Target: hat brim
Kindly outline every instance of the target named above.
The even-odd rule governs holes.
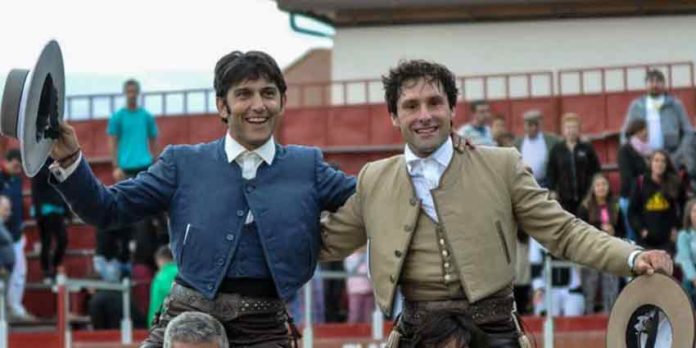
[[[670,277],[659,273],[648,276],[641,276],[636,278],[625,287],[617,299],[611,312],[607,328],[606,347],[619,348],[628,348],[626,341],[626,333],[632,316],[638,309],[647,305],[652,305],[661,309],[668,319],[672,328],[672,347],[693,347],[696,342],[696,335],[695,331],[696,321],[693,308],[689,297],[680,284]]]
[[[63,119],[65,92],[64,68],[62,54],[58,43],[52,40],[44,47],[34,68],[28,73],[22,93],[17,120],[17,137],[20,141],[20,147],[23,169],[28,176],[32,177],[38,173],[48,158],[54,140],[45,137],[37,138],[37,121],[42,92],[44,84],[50,76],[57,96],[57,115],[59,120]]]

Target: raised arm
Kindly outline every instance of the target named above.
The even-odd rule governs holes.
[[[52,149],[51,157],[57,162],[52,165],[54,173],[51,177],[50,182],[58,190],[74,212],[87,223],[101,227],[109,227],[129,224],[168,209],[170,200],[176,190],[177,182],[176,167],[173,148],[169,146],[151,168],[134,179],[123,181],[110,187],[104,186],[93,173],[86,160],[79,151],[79,144],[73,128],[66,124],[61,124],[61,136]]]

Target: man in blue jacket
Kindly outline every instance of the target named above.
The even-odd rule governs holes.
[[[151,168],[132,179],[107,188],[97,180],[83,156],[73,128],[66,124],[61,125],[61,136],[52,149],[52,182],[77,214],[88,223],[102,227],[129,224],[164,211],[168,212],[170,220],[170,243],[179,271],[176,281],[143,347],[162,347],[165,326],[179,313],[192,310],[210,313],[224,324],[231,346],[258,347],[290,347],[289,325],[293,334],[297,333],[287,315],[284,302],[310,279],[315,269],[320,242],[319,215],[323,210],[334,211],[355,191],[355,179],[331,168],[323,159],[318,148],[276,145],[272,136],[278,119],[283,113],[286,99],[286,83],[275,60],[265,53],[254,51],[244,53],[236,51],[221,58],[215,68],[216,103],[219,115],[228,128],[224,137],[206,144],[168,146]]]

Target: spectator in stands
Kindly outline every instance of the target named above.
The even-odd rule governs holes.
[[[647,94],[634,100],[630,106],[624,124],[624,131],[633,119],[646,119],[648,131],[648,141],[652,150],[662,149],[667,151],[678,172],[685,169],[684,184],[689,183],[685,176],[689,176],[692,183],[696,185],[696,136],[694,136],[694,130],[687,113],[681,101],[675,96],[668,94],[665,88],[665,76],[660,70],[652,69],[647,72],[645,77]],[[623,137],[621,141],[627,141]]]
[[[491,115],[490,105],[484,100],[479,100],[470,102],[470,109],[473,114],[471,122],[461,127],[457,133],[475,145],[480,145],[495,146],[495,144],[491,129],[488,125],[490,121]]]
[[[116,181],[134,177],[139,173],[148,169],[158,151],[156,141],[158,132],[154,117],[146,110],[138,104],[140,85],[138,81],[132,79],[126,81],[123,86],[123,90],[126,100],[126,106],[113,114],[108,121],[107,131],[113,168],[113,176]],[[157,250],[156,235],[152,232],[153,219],[146,219],[126,228],[131,228],[131,235],[136,242],[131,274],[134,281],[138,284],[134,291],[135,301],[144,312],[148,310],[150,284],[155,271],[155,266],[153,256]]]
[[[497,115],[491,122],[491,131],[492,137],[494,141],[494,144],[499,146],[501,145],[500,138],[505,135],[508,131],[505,118],[501,115]]]
[[[665,250],[671,253],[675,250],[673,244],[677,236],[677,228],[679,224],[679,203],[684,194],[680,191],[680,180],[667,152],[663,150],[656,150],[650,157],[648,170],[645,175],[639,176],[633,189],[629,206],[629,220],[633,229],[639,233],[638,242],[642,247]]]
[[[367,277],[368,269],[367,255],[366,248],[363,247],[345,259],[344,262],[345,268],[348,273],[357,275],[348,278],[347,282],[348,304],[349,310],[348,323],[361,323],[370,322],[372,313],[375,309],[375,305],[372,287],[370,281]]]
[[[503,147],[515,147],[515,145],[516,139],[514,134],[509,132],[504,132],[498,136],[497,141],[498,146]]]
[[[590,187],[593,176],[601,171],[601,167],[597,154],[591,144],[580,140],[581,121],[578,115],[573,113],[568,113],[562,116],[561,124],[564,140],[552,147],[549,159],[547,176],[549,188],[566,211],[575,214],[582,199],[587,193]]]
[[[161,246],[155,255],[155,257],[159,270],[152,281],[151,288],[149,308],[147,320],[148,326],[152,325],[156,313],[160,311],[165,298],[168,296],[176,276],[178,273],[178,269],[174,261],[172,253],[168,246]]]
[[[593,177],[591,188],[578,209],[578,217],[610,235],[622,238],[625,236],[624,229],[624,220],[618,202],[613,196],[608,179],[603,174],[599,173]],[[616,300],[619,290],[619,277],[588,268],[582,268],[581,273],[581,278],[587,313],[591,314],[596,312],[597,305],[596,298],[598,288],[601,289],[603,311],[608,313]]]
[[[516,140],[515,145],[520,152],[524,163],[532,169],[535,178],[541,187],[547,187],[547,169],[550,151],[559,141],[557,137],[552,134],[541,132],[542,118],[542,113],[538,110],[529,110],[523,114],[525,136]]]
[[[678,235],[675,262],[680,265],[683,273],[683,285],[692,299],[692,303],[696,306],[696,198],[689,201],[686,205],[684,213],[684,220],[682,228]]]
[[[116,181],[135,176],[140,172],[146,170],[153,163],[153,156],[157,154],[156,136],[158,132],[154,117],[146,110],[138,105],[138,99],[140,91],[139,82],[131,79],[124,83],[123,89],[126,99],[126,107],[122,108],[112,115],[108,122],[107,133],[109,137],[109,144],[114,174]]]
[[[130,276],[130,254],[131,228],[98,228],[96,232],[96,242],[95,255],[93,261],[95,270],[105,281],[118,281],[125,276]]]
[[[0,171],[0,194],[7,196],[10,200],[12,208],[10,216],[5,225],[12,235],[13,239],[15,256],[15,261],[9,283],[8,296],[8,307],[10,316],[15,319],[20,320],[32,320],[35,318],[29,313],[28,313],[22,303],[25,287],[27,271],[27,263],[24,251],[26,240],[23,234],[23,226],[24,222],[23,213],[22,171],[21,154],[19,149],[9,149],[6,154],[4,162]]]
[[[112,329],[119,329],[123,318],[123,292],[115,290],[108,290],[89,288],[86,291],[91,295],[88,301],[87,308],[90,319],[93,329],[101,330]],[[138,309],[134,301],[130,301],[130,313],[133,327],[137,329],[143,329],[147,328],[146,315]],[[97,280],[101,280],[109,282],[119,282],[111,280],[101,279],[97,275]]]
[[[9,218],[11,214],[11,203],[8,197],[0,194],[0,280],[2,280],[4,287],[4,292],[0,296],[7,297],[8,286],[8,282],[15,263],[15,255],[12,236],[8,229],[5,227],[5,223]]]
[[[164,348],[227,348],[229,345],[226,332],[221,323],[213,317],[205,313],[199,312],[183,312],[167,324],[164,336]]]
[[[36,220],[41,240],[41,268],[43,272],[45,282],[49,283],[53,280],[57,273],[65,273],[62,264],[67,246],[68,240],[65,221],[70,215],[69,208],[57,191],[48,182],[49,173],[48,166],[53,161],[49,159],[44,166],[31,180],[31,190],[34,216]],[[53,250],[51,246],[53,238],[57,244]],[[53,251],[53,257],[50,256]]]
[[[618,149],[618,164],[621,184],[619,202],[624,220],[624,224],[627,238],[633,241],[638,241],[637,233],[631,228],[628,222],[628,214],[631,191],[639,176],[644,175],[647,169],[647,159],[652,152],[648,141],[647,121],[641,119],[636,119],[629,124],[625,135],[629,140]]]
[[[641,119],[647,121],[648,135],[648,141],[652,150],[664,150],[673,157],[683,145],[687,144],[693,135],[693,129],[685,109],[681,101],[676,97],[668,94],[665,88],[665,77],[663,73],[655,68],[647,71],[645,79],[647,94],[634,100],[629,107],[622,130],[622,142],[626,141],[625,134],[631,121]]]

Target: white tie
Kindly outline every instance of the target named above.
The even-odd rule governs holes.
[[[243,153],[243,154],[239,156],[238,164],[240,164],[242,171],[242,177],[247,180],[255,178],[257,169],[261,159],[257,153],[247,151]]]

